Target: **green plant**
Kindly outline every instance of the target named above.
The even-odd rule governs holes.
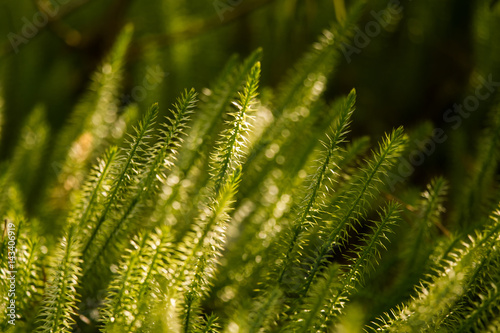
[[[402,159],[419,147],[413,143],[429,134],[426,125],[406,133],[401,126],[387,133],[371,151],[368,138],[354,138],[348,145],[351,120],[355,114],[356,94],[354,90],[329,105],[322,97],[326,82],[342,55],[341,44],[351,38],[363,8],[358,2],[307,52],[277,91],[259,95],[261,49],[242,61],[232,57],[215,83],[200,96],[192,89],[184,91],[162,121],[157,103],[139,116],[133,104],[119,111],[117,97],[125,55],[133,30],[127,26],[97,72],[85,97],[76,105],[73,118],[59,134],[56,147],[50,150],[43,107],[37,107],[27,121],[11,161],[0,166],[0,214],[5,222],[0,250],[0,310],[15,315],[1,317],[2,332],[331,332],[391,331],[398,332],[457,332],[496,331],[500,325],[500,204],[495,174],[499,161],[499,105],[491,107],[491,121],[483,136],[475,174],[466,183],[461,201],[447,203],[448,181],[438,176],[424,189],[391,188],[390,178],[398,172]],[[49,176],[42,191],[35,217],[25,211],[27,188],[32,187],[43,157],[49,159],[58,174]],[[15,276],[15,298],[11,296],[11,276]],[[7,307],[15,300],[15,314]]]

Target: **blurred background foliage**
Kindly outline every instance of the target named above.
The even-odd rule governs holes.
[[[40,108],[39,117],[29,120],[47,129],[41,132],[48,136],[48,147],[27,158],[47,160],[32,177],[34,183],[39,185],[54,166],[44,156],[60,139],[59,132],[83,94],[91,85],[92,74],[110,50],[123,27],[130,23],[134,30],[123,71],[123,85],[117,89],[120,111],[131,103],[139,106],[138,110],[146,110],[152,102],[159,102],[162,112],[167,112],[167,107],[184,88],[193,87],[199,91],[213,83],[230,57],[236,53],[244,57],[261,46],[263,50],[262,77],[263,97],[273,99],[271,92],[266,95],[266,87],[275,87],[299,58],[317,40],[317,36],[336,19],[334,0],[208,0],[186,1],[162,0],[152,1],[114,0],[26,0],[14,1],[0,0],[0,35],[4,36],[0,48],[0,105],[3,109],[0,146],[0,161],[11,159],[15,143],[21,139],[21,127],[34,109]],[[344,57],[329,81],[325,96],[327,102],[356,88],[358,93],[357,110],[353,123],[353,136],[370,135],[376,137],[396,126],[402,125],[410,129],[425,121],[432,121],[432,126],[442,128],[453,138],[440,146],[411,177],[414,182],[425,183],[435,174],[444,174],[451,180],[452,188],[463,180],[464,172],[471,171],[476,138],[487,121],[487,113],[496,97],[481,102],[478,109],[455,131],[443,119],[443,113],[474,90],[478,73],[485,77],[491,74],[494,81],[500,81],[499,35],[500,25],[497,15],[483,15],[500,10],[495,2],[468,0],[424,0],[414,1],[396,0],[404,10],[362,48],[348,59]],[[359,23],[361,30],[374,18],[372,13],[384,10],[392,1],[374,0],[367,3]],[[28,195],[28,210],[32,211],[36,200],[36,185]]]

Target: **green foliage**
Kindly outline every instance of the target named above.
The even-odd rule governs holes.
[[[494,332],[500,328],[500,212],[498,183],[500,112],[497,101],[487,104],[490,122],[479,139],[477,156],[470,164],[474,172],[463,178],[459,199],[447,194],[454,188],[444,176],[425,180],[426,186],[395,186],[392,177],[404,178],[401,165],[428,148],[420,140],[429,139],[432,128],[430,121],[406,133],[401,126],[389,131],[372,147],[368,137],[355,137],[357,91],[331,100],[327,86],[340,61],[343,49],[356,32],[355,24],[363,18],[363,1],[355,1],[346,7],[343,1],[334,1],[338,22],[324,32],[275,90],[262,84],[263,50],[258,49],[242,61],[234,55],[210,88],[183,91],[161,122],[158,103],[136,116],[137,105],[122,105],[118,98],[124,79],[134,29],[127,25],[94,74],[88,90],[76,104],[69,122],[55,133],[56,145],[50,145],[50,129],[43,106],[36,106],[25,123],[9,162],[0,164],[0,216],[4,222],[0,247],[0,309],[3,313],[0,329],[6,332],[251,332],[358,332],[363,331],[414,332]],[[55,173],[41,180],[36,177],[55,166]],[[478,22],[478,34],[495,32]],[[488,58],[479,71],[496,64]],[[478,57],[487,57],[479,40]],[[28,205],[32,197],[39,197],[36,207]],[[485,3],[479,3],[476,12],[484,12]],[[3,113],[3,97],[0,97],[0,118]],[[15,313],[8,307],[15,300]]]
[[[136,240],[132,242],[132,249],[127,249],[128,253],[124,256],[123,261],[117,269],[117,273],[108,287],[110,291],[108,297],[103,313],[105,328],[113,332],[123,330],[129,331],[137,329],[151,305],[150,303],[155,300],[154,294],[154,281],[162,274],[167,273],[168,258],[167,254],[172,244],[169,242],[170,232],[167,228],[159,228],[149,235],[143,235]]]
[[[67,332],[71,331],[71,327],[75,322],[73,317],[77,311],[77,302],[78,300],[76,290],[81,272],[81,258],[77,236],[76,229],[73,225],[68,232],[63,235],[60,246],[53,255],[53,262],[50,263],[49,283],[44,294],[44,298],[39,311],[40,321],[40,325],[37,330],[41,332]]]

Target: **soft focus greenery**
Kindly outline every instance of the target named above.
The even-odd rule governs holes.
[[[500,191],[498,174],[500,157],[500,57],[500,5],[491,0],[398,1],[288,0],[132,1],[1,1],[0,29],[5,39],[0,51],[0,215],[3,221],[0,256],[1,331],[15,332],[497,332],[500,327]]]

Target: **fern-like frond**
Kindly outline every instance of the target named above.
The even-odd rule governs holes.
[[[466,331],[479,331],[479,328],[471,328],[476,325],[484,325],[483,330],[498,311],[500,304],[498,304],[498,291],[495,289],[499,282],[500,270],[500,253],[497,239],[497,243],[486,249],[482,255],[477,258],[471,271],[470,276],[463,285],[464,293],[455,303],[449,313],[442,320],[441,326],[451,331],[457,330]]]
[[[173,118],[166,121],[170,122],[164,126],[156,143],[151,150],[146,152],[147,158],[144,166],[138,176],[140,178],[136,184],[136,191],[129,196],[123,203],[119,212],[115,213],[119,218],[111,218],[105,227],[106,231],[99,239],[101,243],[92,259],[90,268],[97,261],[103,259],[103,255],[109,251],[119,252],[122,248],[121,240],[121,236],[126,235],[135,227],[128,222],[132,217],[140,212],[140,208],[145,206],[148,200],[158,193],[160,185],[165,178],[164,171],[170,166],[182,139],[182,135],[190,114],[196,103],[196,94],[193,89],[184,93],[178,100],[174,107]],[[152,109],[156,109],[155,105]]]
[[[29,299],[19,297],[18,295],[23,296],[29,291],[32,280],[27,276],[34,267],[33,263],[30,259],[37,254],[31,251],[29,253],[26,248],[29,244],[25,244],[26,239],[20,240],[22,233],[26,231],[26,223],[25,218],[21,215],[16,214],[11,211],[8,218],[5,218],[1,228],[0,259],[0,297],[3,301],[0,305],[0,310],[4,315],[0,320],[0,331],[7,332],[10,326],[9,321],[14,321],[21,319],[21,314],[18,309],[28,310]],[[34,284],[32,289],[37,290],[38,285]],[[12,310],[11,299],[14,303],[15,308]],[[26,286],[19,283],[28,283]],[[33,294],[34,298],[39,295]],[[26,316],[27,321],[30,316]],[[35,274],[34,278],[38,277]]]
[[[398,128],[384,138],[379,147],[378,151],[374,152],[372,159],[368,160],[354,179],[351,186],[348,186],[345,193],[341,195],[331,214],[332,221],[323,227],[322,234],[322,242],[319,249],[313,251],[311,269],[306,273],[308,277],[304,280],[301,295],[306,294],[310,286],[332,247],[345,245],[348,228],[355,228],[359,222],[360,218],[365,214],[370,199],[378,193],[383,185],[381,179],[395,163],[406,143],[406,137],[403,133],[403,128]]]
[[[336,161],[333,161],[340,144],[344,142],[351,116],[354,111],[355,95],[354,89],[347,97],[342,105],[336,122],[332,131],[332,136],[328,138],[329,142],[324,144],[326,150],[319,164],[318,168],[312,177],[312,180],[306,191],[297,215],[297,219],[293,222],[290,239],[287,243],[281,265],[278,269],[278,284],[282,281],[284,274],[292,259],[292,254],[303,231],[309,223],[314,223],[314,210],[318,209],[316,200],[321,194],[325,185],[325,178],[328,177],[332,167]]]
[[[96,257],[97,253],[89,257],[89,251],[95,251],[92,249],[98,248],[98,244],[94,244],[96,237],[102,232],[103,223],[109,219],[109,215],[113,210],[122,205],[124,200],[134,188],[137,182],[137,173],[141,173],[144,167],[144,157],[140,156],[141,153],[145,153],[146,143],[150,137],[158,112],[158,107],[155,103],[147,112],[135,130],[136,135],[132,137],[129,143],[129,148],[124,150],[125,157],[116,164],[117,173],[114,180],[111,191],[107,196],[107,201],[98,215],[96,224],[90,236],[84,242],[83,255],[87,264],[84,270],[85,273],[93,264]]]
[[[290,242],[293,238],[292,225],[304,215],[302,208],[310,211],[300,235],[322,218],[322,209],[335,194],[332,189],[338,188],[339,175],[348,176],[341,171],[348,165],[352,168],[355,160],[368,147],[366,138],[355,142],[354,146],[348,146],[348,151],[344,151],[342,145],[335,146],[334,135],[342,133],[337,131],[342,121],[338,122],[346,111],[346,98],[342,97],[335,101],[329,108],[320,103],[316,106],[329,113],[315,120],[310,117],[303,120],[298,120],[294,140],[273,143],[268,152],[277,155],[283,165],[270,166],[267,178],[261,181],[262,185],[255,187],[246,173],[238,197],[247,198],[237,209],[235,222],[232,226],[233,241],[229,245],[226,256],[227,260],[221,271],[222,278],[218,280],[215,290],[235,277],[248,281],[248,286],[261,283],[266,276],[272,288],[281,274],[294,276],[294,272],[288,271],[284,274],[285,268],[300,257],[296,255],[300,246],[290,247]],[[331,146],[334,151],[329,161],[330,165],[327,169],[322,169],[328,152],[328,147],[317,147],[328,130],[326,146]],[[233,281],[236,293],[234,299],[238,299],[238,293],[246,294],[242,284]],[[315,186],[319,188],[313,197],[306,198]],[[321,118],[321,123],[311,129],[309,122],[320,122]],[[322,177],[313,178],[319,175],[324,171],[320,185],[317,181]],[[248,187],[260,190],[253,194]],[[241,254],[243,248],[246,255],[242,261]],[[307,209],[307,201],[315,203]],[[289,251],[289,259],[283,260]],[[298,242],[302,244],[302,239],[298,236]]]
[[[340,294],[337,295],[337,304],[330,304],[330,299],[339,289],[339,269],[338,265],[331,265],[320,276],[314,286],[312,286],[307,297],[303,301],[302,306],[297,309],[292,315],[287,325],[283,326],[280,332],[298,332],[302,333],[311,332],[317,332],[325,329],[322,325],[326,318],[324,318],[329,306],[338,306],[339,302],[343,307],[344,300]]]
[[[103,205],[105,200],[105,194],[110,192],[110,180],[114,165],[119,155],[119,151],[117,147],[112,146],[107,150],[102,159],[98,159],[96,163],[92,168],[87,179],[83,185],[78,203],[74,209],[70,213],[69,223],[74,223],[78,225],[80,230],[85,233],[94,229],[95,225],[92,224],[92,219]]]
[[[154,304],[150,303],[154,301],[155,297],[151,297],[152,290],[158,274],[166,274],[167,270],[167,259],[170,249],[170,239],[171,237],[169,228],[162,227],[155,230],[154,232],[137,237],[132,243],[132,248],[127,250],[127,254],[123,257],[122,262],[117,269],[116,274],[108,288],[109,292],[103,310],[103,323],[107,330],[114,331],[124,330],[125,331],[134,331],[139,328],[147,313],[148,309],[153,308]]]
[[[36,318],[36,306],[40,303],[45,285],[43,280],[45,265],[45,257],[42,252],[43,240],[35,235],[39,231],[37,221],[32,220],[28,222],[22,222],[16,223],[18,228],[16,238],[17,241],[15,247],[17,251],[15,261],[15,268],[12,270],[16,271],[15,277],[16,287],[15,293],[16,297],[16,312],[18,316],[18,326],[26,331],[33,330]],[[1,277],[5,277],[3,273]]]
[[[251,54],[241,65],[237,65],[237,60],[234,56],[228,63],[218,79],[206,100],[200,107],[198,118],[194,121],[185,144],[186,148],[182,153],[181,160],[181,170],[184,174],[188,173],[193,165],[195,159],[199,153],[205,151],[210,141],[209,139],[215,135],[214,131],[218,122],[233,100],[237,97],[238,89],[244,84],[256,64],[262,56],[262,50],[258,49]]]
[[[242,149],[245,145],[245,134],[249,129],[249,124],[247,118],[252,116],[251,112],[253,111],[256,100],[258,87],[260,76],[260,62],[257,62],[252,69],[248,77],[243,91],[239,93],[239,97],[237,101],[233,103],[238,110],[230,115],[234,118],[234,121],[228,123],[229,127],[222,135],[222,139],[219,147],[212,159],[212,176],[214,177],[213,186],[216,195],[217,195],[227,176],[233,172],[236,165],[242,156]]]
[[[204,294],[205,295],[216,271],[216,267],[225,241],[225,233],[229,219],[228,214],[236,194],[241,177],[241,168],[239,165],[235,171],[226,182],[219,192],[217,196],[212,199],[206,210],[206,213],[200,219],[199,223],[195,224],[193,233],[188,235],[183,242],[182,257],[183,262],[176,270],[171,288],[183,280],[187,283],[184,288],[180,289],[184,291],[183,317],[184,327],[184,332],[189,332],[189,329],[196,326],[196,321],[199,320],[198,304]]]
[[[485,295],[480,294],[476,297],[480,299],[467,307],[461,316],[463,318],[454,318],[455,324],[449,330],[457,333],[476,332],[484,331],[489,325],[491,320],[498,317],[500,314],[500,291],[497,285],[492,283],[489,287]]]
[[[152,160],[149,164],[147,172],[143,177],[139,186],[140,191],[150,191],[149,195],[158,192],[158,188],[153,190],[155,179],[159,178],[162,182],[166,179],[163,173],[165,167],[170,168],[173,164],[175,157],[182,142],[184,133],[191,114],[197,103],[197,94],[194,89],[187,91],[186,90],[173,106],[174,110],[171,110],[172,118],[167,118],[166,123],[163,123],[160,136],[151,153],[149,153]]]
[[[353,246],[352,255],[346,259],[352,263],[342,267],[340,271],[336,268],[336,272],[330,271],[334,268],[329,268],[310,290],[306,302],[300,306],[298,311],[299,317],[308,317],[303,320],[293,318],[297,315],[293,315],[290,321],[292,326],[297,325],[301,326],[300,332],[306,332],[323,330],[331,326],[343,312],[345,305],[356,291],[359,286],[363,284],[364,280],[373,269],[381,256],[380,252],[388,241],[388,234],[391,233],[394,226],[400,219],[399,205],[394,203],[391,203],[379,213],[380,221],[373,221],[373,225],[369,226],[369,232],[361,235],[363,239],[363,243]],[[316,309],[315,313],[308,311],[311,309]]]
[[[76,316],[78,296],[76,289],[81,273],[81,256],[80,247],[77,230],[76,226],[71,226],[61,239],[60,245],[55,254],[50,258],[51,262],[51,268],[48,277],[49,282],[43,297],[43,300],[39,314],[40,320],[39,326],[36,332],[72,332],[72,326],[75,322],[73,316]]]
[[[210,267],[207,264],[207,259],[205,255],[201,255],[194,268],[195,271],[191,282],[184,294],[183,305],[183,311],[181,316],[183,328],[183,333],[188,333],[194,331],[196,327],[200,324],[201,315],[200,302],[201,296],[201,291],[207,287],[209,282],[205,273],[205,270]]]
[[[188,234],[181,243],[179,262],[169,283],[169,292],[175,294],[175,289],[180,288],[185,293],[183,299],[183,310],[182,314],[184,331],[188,331],[196,326],[199,319],[198,305],[201,295],[205,292],[215,268],[217,260],[223,245],[226,225],[228,218],[227,214],[240,181],[241,169],[237,164],[241,158],[241,148],[244,143],[245,134],[248,129],[247,121],[248,113],[252,111],[260,74],[260,66],[258,62],[250,72],[244,89],[236,105],[238,109],[233,115],[234,120],[228,124],[229,128],[223,134],[217,150],[213,157],[213,170],[214,178],[211,184],[211,193],[207,205],[197,223],[195,223],[193,232]],[[178,284],[184,280],[183,286]]]
[[[231,104],[238,96],[238,92],[242,86],[246,84],[246,80],[252,69],[262,56],[262,50],[256,50],[240,65],[235,57],[231,58],[217,80],[211,88],[204,90],[199,108],[190,128],[185,142],[180,150],[179,158],[171,174],[173,182],[167,182],[164,187],[164,197],[156,205],[155,220],[162,221],[166,219],[180,221],[192,220],[186,214],[196,215],[198,199],[192,200],[194,195],[198,194],[196,190],[205,186],[210,178],[210,174],[207,170],[207,163],[210,156],[210,151],[217,137],[223,119]],[[185,203],[179,213],[172,209],[172,205],[176,201]],[[187,188],[181,185],[187,183],[192,185]],[[179,231],[180,238],[185,231]],[[189,229],[189,225],[184,225],[185,229]]]
[[[214,315],[209,315],[211,316],[206,316],[203,320],[203,322],[196,328],[194,332],[197,333],[219,333],[221,327],[218,322],[218,318]]]
[[[374,224],[369,226],[369,232],[361,234],[364,243],[355,245],[351,255],[356,259],[348,259],[354,262],[348,266],[348,272],[342,275],[343,291],[347,294],[351,294],[359,284],[363,284],[364,280],[373,269],[378,265],[378,261],[381,257],[380,250],[386,249],[385,244],[389,242],[389,234],[393,232],[393,228],[400,220],[400,205],[391,201],[388,205],[379,212],[380,221],[373,221]]]
[[[212,244],[207,257],[202,260],[207,261],[208,270],[213,270],[215,264],[213,260],[217,258],[222,247],[225,237],[226,224],[228,219],[227,212],[229,210],[240,181],[241,173],[240,163],[243,156],[242,150],[246,140],[245,134],[249,129],[247,118],[252,116],[253,107],[255,102],[260,74],[260,65],[258,61],[252,68],[248,77],[243,91],[239,93],[239,99],[233,104],[238,108],[236,112],[232,113],[233,120],[227,123],[228,127],[222,134],[216,150],[212,155],[211,160],[212,178],[209,185],[209,196],[205,204],[205,210],[195,223],[193,232],[187,234],[182,242],[181,255],[182,264],[176,270],[171,288],[175,289],[178,279],[185,274],[185,270],[193,265],[193,257],[200,256],[198,252],[208,245]],[[205,284],[195,279],[194,283],[189,283],[192,294],[197,295],[206,288]],[[196,296],[191,296],[185,299],[185,309],[190,310]],[[204,280],[206,272],[201,272],[196,275]],[[187,313],[184,314],[190,318]]]
[[[491,248],[498,246],[498,238],[500,234],[499,210],[490,219],[491,224],[475,237],[469,236],[469,242],[463,244],[464,248],[453,252],[443,268],[429,281],[423,283],[418,291],[418,295],[406,304],[398,307],[384,317],[379,319],[375,325],[377,331],[398,332],[422,332],[426,331],[431,332],[437,331],[446,323],[445,319],[453,312],[453,308],[474,282],[473,277],[477,275],[477,271],[482,267],[481,263],[485,258]]]
[[[353,91],[337,105],[337,117],[331,129],[331,136],[328,136],[328,142],[323,143],[324,149],[320,158],[316,170],[312,175],[308,187],[303,191],[304,195],[296,210],[296,216],[289,229],[278,242],[277,248],[273,248],[273,253],[268,261],[279,263],[272,270],[271,276],[267,278],[269,283],[266,287],[270,290],[266,292],[263,300],[259,298],[258,303],[267,304],[271,304],[276,303],[276,293],[271,290],[279,289],[274,284],[281,284],[287,269],[296,258],[296,248],[300,248],[301,236],[304,230],[306,230],[310,224],[314,224],[316,212],[319,210],[322,204],[320,199],[329,189],[326,184],[326,180],[335,173],[339,159],[340,152],[340,144],[344,142],[351,116],[354,110],[355,98],[355,91]],[[267,316],[273,316],[272,312],[267,313],[261,313],[262,318],[257,322],[263,322]],[[257,323],[253,320],[249,327],[257,328],[261,326],[253,326]],[[254,308],[261,308],[257,304]]]
[[[422,272],[422,269],[432,250],[431,241],[436,235],[436,227],[442,225],[441,216],[444,211],[443,203],[446,195],[448,187],[447,182],[440,177],[433,180],[428,185],[426,191],[422,193],[422,199],[418,208],[418,216],[407,236],[407,245],[404,256],[406,262],[407,272]]]

